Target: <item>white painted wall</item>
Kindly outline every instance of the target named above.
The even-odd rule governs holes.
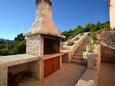
[[[115,0],[110,0],[110,22],[111,28],[115,30]]]

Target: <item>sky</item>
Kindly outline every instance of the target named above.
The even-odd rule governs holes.
[[[90,22],[94,24],[99,21],[100,22],[105,22],[109,20],[109,15],[107,7],[107,1],[105,0],[52,0],[53,5],[52,8],[52,18],[58,28],[60,32],[66,31],[74,28],[78,25],[86,26],[84,25],[88,22]],[[0,0],[0,38],[8,39],[12,40],[20,33],[27,33],[33,22],[35,18],[35,8],[36,8],[35,4],[35,0]]]

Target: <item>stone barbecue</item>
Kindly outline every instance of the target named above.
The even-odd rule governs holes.
[[[49,0],[36,0],[36,15],[35,20],[29,31],[26,35],[27,47],[27,54],[31,55],[35,55],[39,57],[40,58],[39,75],[40,73],[39,78],[40,79],[41,79],[56,71],[56,70],[60,68],[61,64],[61,60],[60,45],[61,39],[65,37],[63,36],[62,36],[56,27],[53,21],[52,20],[52,2]]]

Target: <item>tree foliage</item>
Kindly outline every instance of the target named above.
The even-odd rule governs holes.
[[[25,37],[23,33],[18,34],[20,35],[16,35],[18,36],[14,38],[14,41],[19,41],[17,42],[24,41],[25,41]]]
[[[88,32],[92,31],[97,32],[109,31],[110,29],[110,22],[109,21],[102,23],[98,22],[95,24],[89,23],[91,22],[85,23],[87,24],[83,27],[80,25],[79,25],[75,28],[73,29],[68,30],[70,31],[66,31],[62,32],[62,35],[65,35],[67,40],[68,39],[69,39],[81,33]]]
[[[26,44],[25,37],[22,33],[18,35],[16,36],[18,37],[15,37],[14,41],[10,43],[4,44],[5,43],[0,43],[0,55],[11,55],[18,54],[22,54],[26,52]]]

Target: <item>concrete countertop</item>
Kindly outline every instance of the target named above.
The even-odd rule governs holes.
[[[63,55],[61,54],[63,53],[54,53],[56,54],[51,54],[40,56],[40,59],[45,60],[59,56]]]
[[[37,56],[25,54],[17,54],[19,55],[14,55],[4,56],[0,56],[0,63],[7,64],[8,67],[11,66],[22,64],[29,62],[35,61],[40,59],[39,58],[38,56]]]

